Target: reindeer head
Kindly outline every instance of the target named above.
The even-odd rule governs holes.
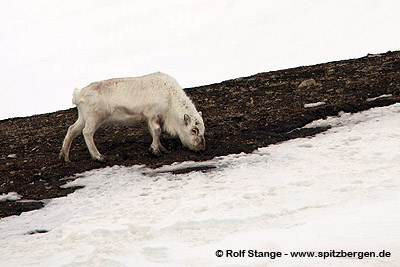
[[[204,151],[206,147],[205,142],[204,133],[205,129],[204,124],[201,111],[195,114],[190,115],[185,113],[182,119],[182,127],[183,127],[179,133],[179,137],[183,145],[194,151]]]

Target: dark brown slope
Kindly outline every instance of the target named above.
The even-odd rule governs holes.
[[[63,196],[75,190],[59,188],[66,182],[65,177],[88,170],[105,166],[143,164],[152,167],[188,160],[201,161],[233,153],[250,152],[257,148],[289,139],[315,134],[325,129],[298,129],[309,122],[330,115],[335,115],[340,111],[355,112],[377,106],[388,105],[400,101],[400,52],[389,52],[381,55],[371,55],[362,58],[258,74],[248,77],[231,80],[216,84],[186,89],[188,95],[192,98],[199,110],[203,111],[206,127],[207,150],[201,154],[196,154],[182,147],[179,141],[164,135],[162,142],[171,153],[159,158],[153,156],[147,151],[152,140],[144,124],[140,124],[136,127],[106,127],[96,133],[95,140],[100,151],[107,157],[108,161],[105,165],[91,160],[81,136],[76,139],[71,150],[71,159],[73,163],[64,163],[58,159],[58,152],[67,129],[77,118],[76,108],[24,118],[17,118],[0,121],[0,193],[17,192],[25,199],[39,200]],[[41,207],[43,202],[6,201],[0,203],[0,218]],[[297,88],[301,82],[312,77],[318,83],[314,86]],[[304,108],[304,104],[324,101],[327,105],[311,108]],[[366,100],[384,94],[391,94],[392,96],[371,101]]]

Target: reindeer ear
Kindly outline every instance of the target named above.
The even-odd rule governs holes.
[[[189,125],[191,120],[189,115],[188,114],[184,114],[184,122],[186,126]]]
[[[199,114],[202,118],[202,113],[203,112],[199,111]]]

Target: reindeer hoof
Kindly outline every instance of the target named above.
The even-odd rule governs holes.
[[[100,162],[105,163],[106,162],[106,158],[105,157],[101,155],[101,156],[93,158],[94,160]]]
[[[59,159],[62,160],[64,159],[65,162],[70,163],[71,161],[69,157],[69,155],[67,155],[62,151],[60,151],[59,155]]]
[[[156,148],[150,147],[149,150],[152,154],[158,157],[162,156],[162,152],[161,152],[160,148]]]

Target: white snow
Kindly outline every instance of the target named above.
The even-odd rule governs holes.
[[[262,72],[365,56],[369,53],[383,53],[389,50],[400,50],[400,40],[398,32],[400,2],[396,0],[349,0],[326,1],[312,0],[306,1],[284,0],[277,1],[255,0],[251,1],[219,0],[159,0],[139,1],[123,0],[119,1],[101,0],[58,1],[2,0],[0,12],[0,63],[0,119],[48,112],[71,107],[73,88],[86,86],[91,82],[116,77],[129,77],[160,71],[170,74],[178,80],[183,87],[198,86]]]
[[[182,163],[151,170],[141,166],[125,167],[116,166],[84,173],[69,185],[84,185],[85,187],[66,197],[50,200],[43,209],[0,220],[0,262],[2,266],[266,266],[397,266],[400,261],[400,132],[400,103],[355,114],[343,113],[339,116],[313,122],[306,127],[333,126],[330,130],[310,138],[297,139],[260,149],[251,154],[232,155],[201,163]],[[214,256],[217,250],[247,251],[252,250],[287,253],[299,251],[329,252],[333,250],[351,252],[390,252],[392,257],[378,258],[293,258],[286,255],[276,259],[245,257],[235,258]],[[198,172],[176,175],[167,172],[176,169],[204,165],[216,167],[206,172]],[[33,234],[37,230],[49,232]]]
[[[321,106],[326,104],[326,102],[322,101],[320,102],[310,103],[304,104],[304,108],[309,108]]]
[[[4,193],[0,195],[0,202],[9,200],[10,201],[15,201],[21,199],[21,197],[18,193],[14,192],[10,192],[6,194],[4,194]]]
[[[373,101],[374,101],[378,99],[392,97],[392,94],[384,94],[377,97],[369,98],[366,100],[370,102]]]

